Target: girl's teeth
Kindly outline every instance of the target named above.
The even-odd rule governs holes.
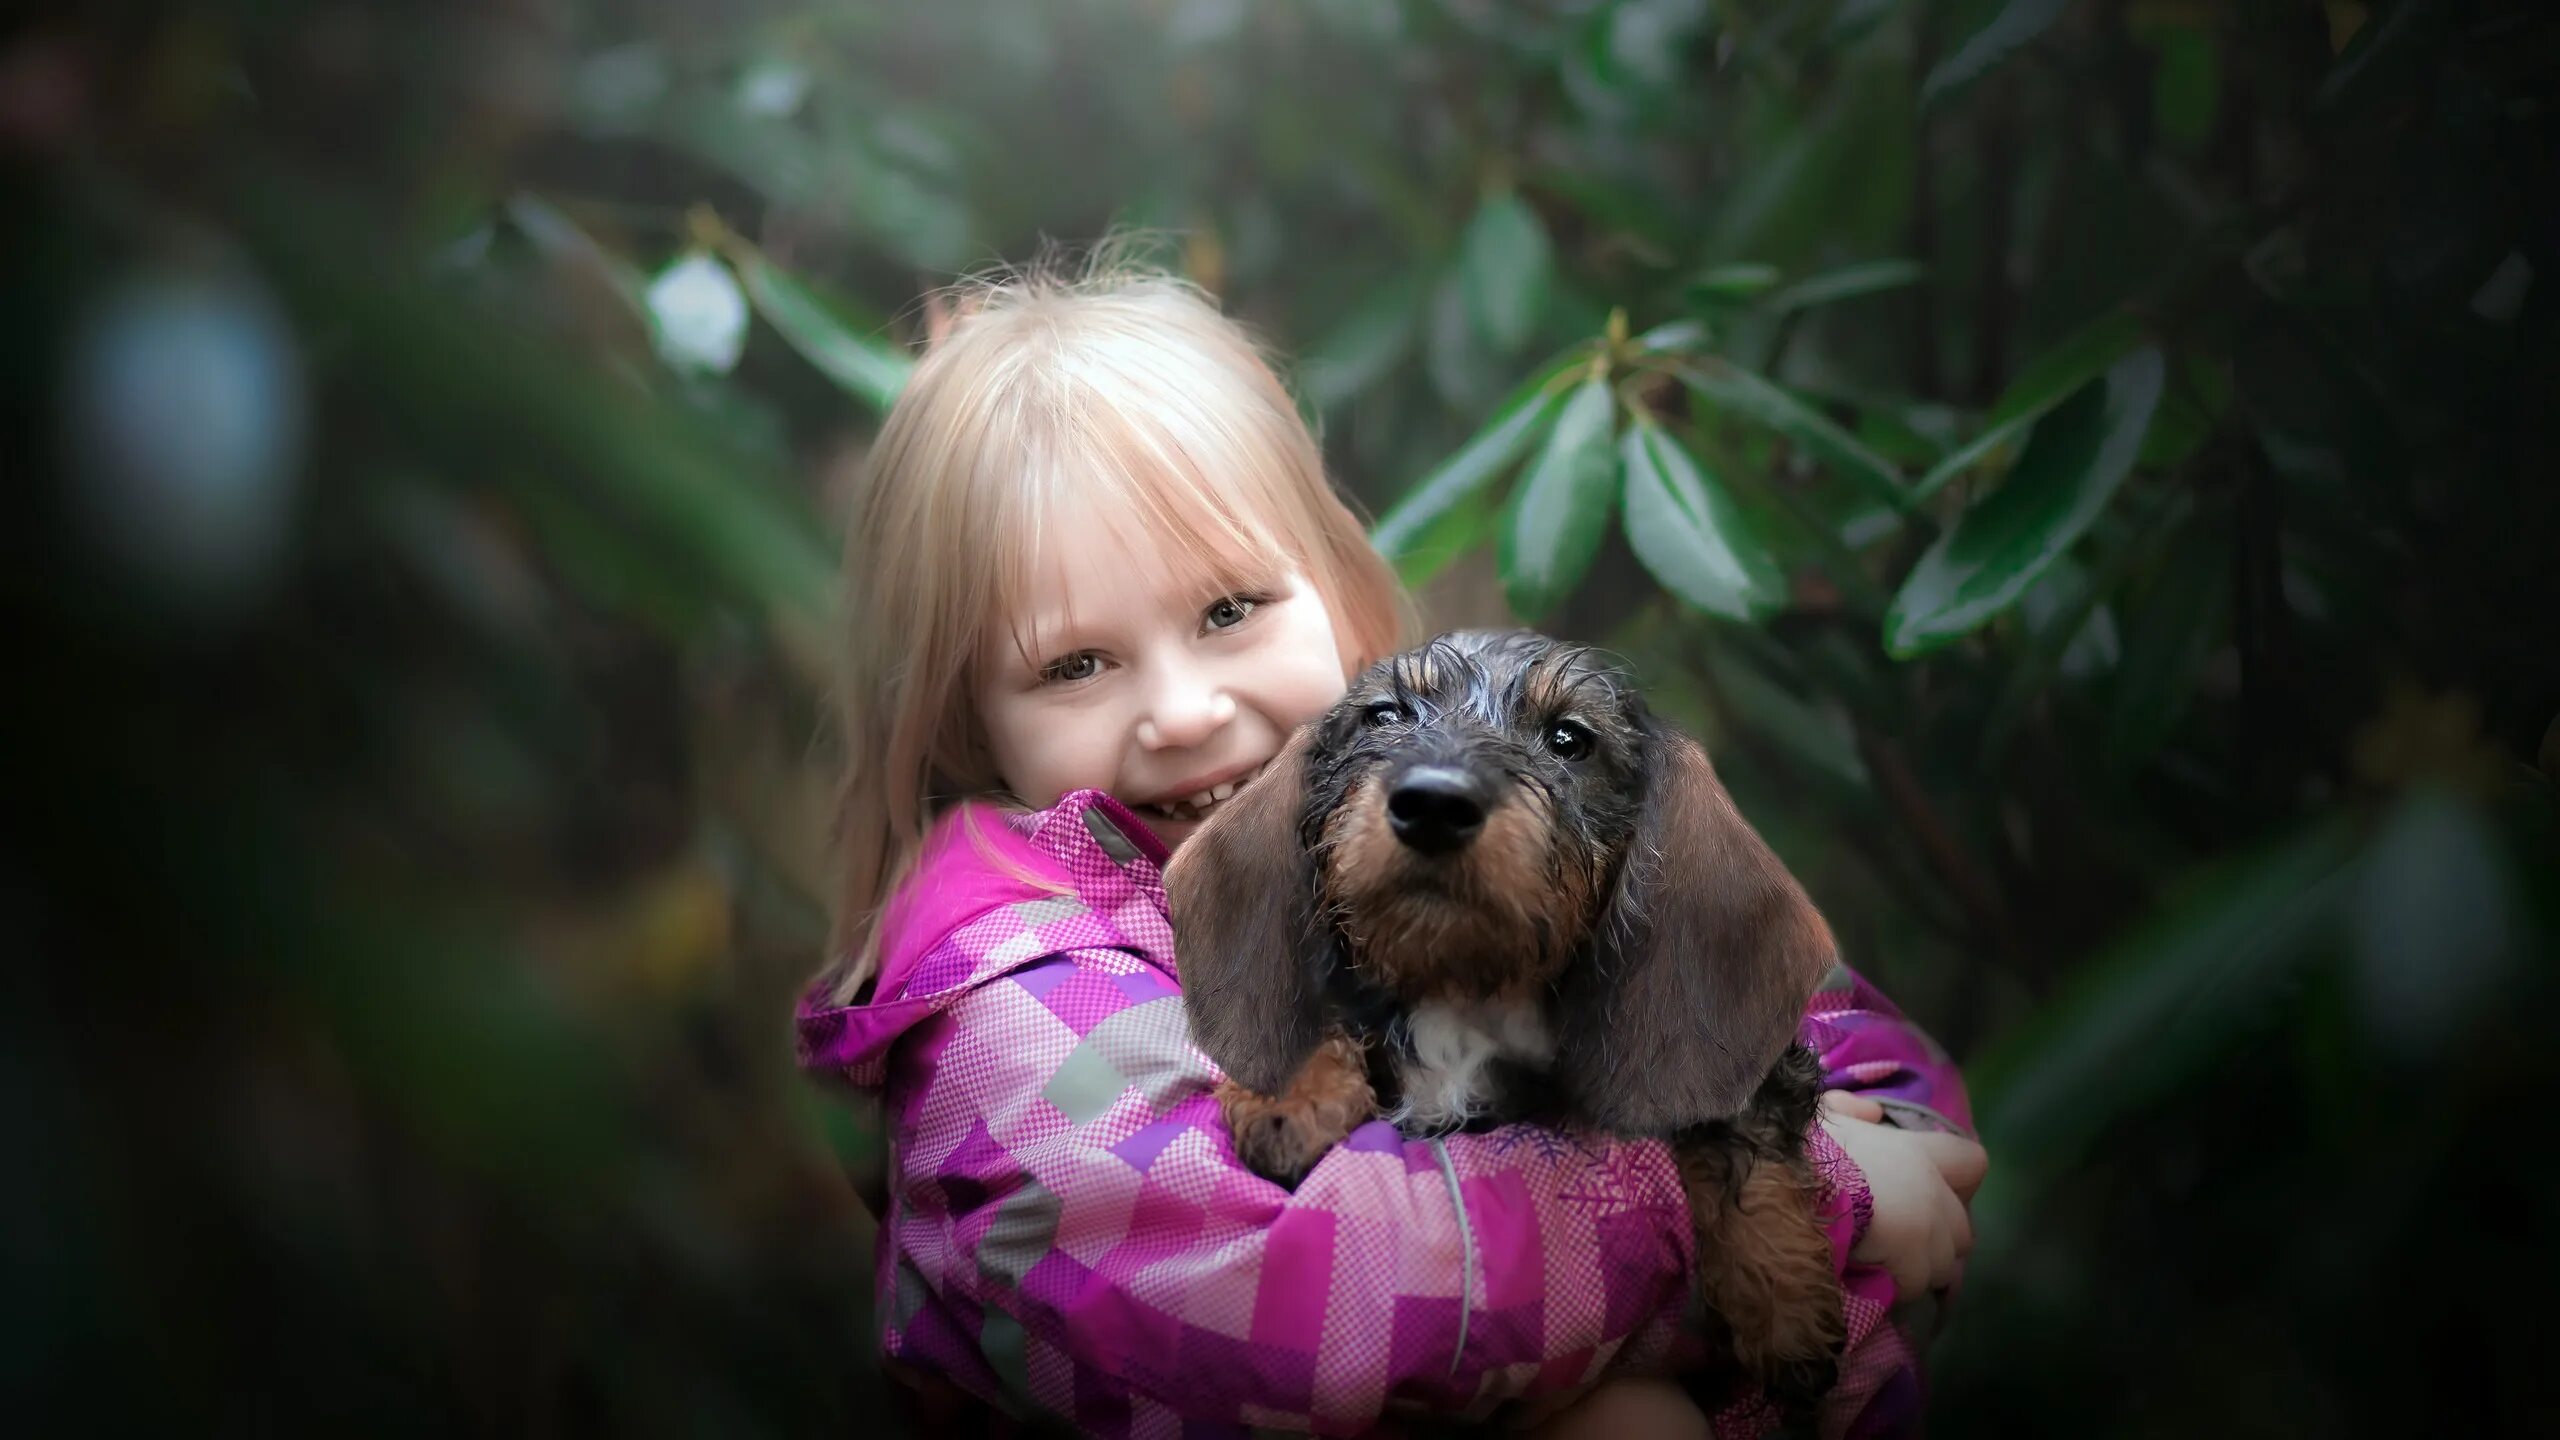
[[[1196,819],[1216,804],[1231,798],[1235,793],[1260,775],[1262,768],[1258,768],[1237,779],[1189,797],[1164,804],[1148,807],[1176,819]]]

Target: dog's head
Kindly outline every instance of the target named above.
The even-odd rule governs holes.
[[[1558,1033],[1557,1077],[1583,1117],[1614,1130],[1652,1133],[1739,1111],[1792,1038],[1806,1000],[1834,958],[1830,933],[1797,884],[1738,813],[1697,743],[1654,717],[1625,678],[1586,651],[1527,632],[1458,632],[1378,663],[1321,719],[1302,728],[1257,781],[1195,833],[1176,856],[1166,879],[1195,1039],[1240,1084],[1276,1094],[1324,1035],[1324,975],[1339,956],[1408,1005],[1441,998],[1549,995]]]

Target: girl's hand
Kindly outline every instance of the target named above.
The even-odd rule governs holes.
[[[1850,1258],[1883,1266],[1895,1279],[1898,1297],[1907,1300],[1953,1283],[1974,1239],[1967,1209],[1987,1170],[1988,1155],[1981,1145],[1953,1134],[1904,1130],[1882,1124],[1883,1108],[1874,1101],[1851,1092],[1833,1091],[1823,1094],[1824,1126],[1864,1174],[1874,1203],[1870,1227]]]

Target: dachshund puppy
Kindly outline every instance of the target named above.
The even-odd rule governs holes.
[[[1734,1366],[1785,1403],[1808,1404],[1830,1385],[1845,1326],[1829,1245],[1815,1220],[1805,1137],[1818,1108],[1819,1064],[1793,1037],[1808,999],[1835,959],[1831,934],[1801,888],[1736,810],[1698,743],[1655,718],[1624,679],[1580,648],[1520,631],[1453,633],[1372,666],[1328,715],[1301,728],[1256,782],[1213,815],[1172,860],[1166,879],[1193,1038],[1229,1077],[1219,1097],[1241,1159],[1259,1173],[1293,1186],[1329,1147],[1382,1109],[1410,1135],[1526,1120],[1672,1140],[1697,1230],[1700,1297],[1726,1330]]]

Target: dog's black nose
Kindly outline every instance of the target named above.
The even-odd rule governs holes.
[[[1386,801],[1391,828],[1403,844],[1429,854],[1447,853],[1467,845],[1484,824],[1489,799],[1483,786],[1465,770],[1441,765],[1421,765],[1405,771],[1395,779]]]

